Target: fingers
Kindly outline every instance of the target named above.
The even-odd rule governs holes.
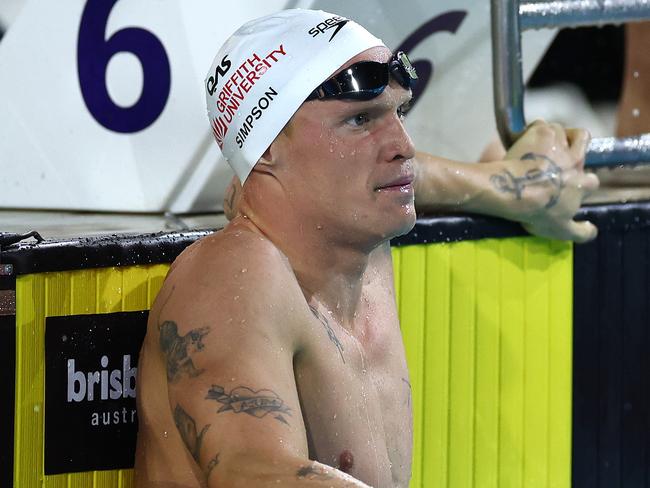
[[[596,226],[588,221],[576,221],[572,220],[567,223],[566,230],[568,234],[568,238],[577,243],[584,243],[592,240],[596,238],[598,234],[598,230]]]
[[[581,129],[567,129],[566,132],[569,142],[570,148],[569,150],[572,156],[577,162],[577,167],[582,168],[584,167],[585,155],[591,140],[591,135],[587,130]]]
[[[579,189],[583,190],[584,194],[583,198],[590,195],[598,189],[600,185],[600,181],[597,175],[593,173],[584,173],[579,176],[577,186]]]
[[[569,143],[567,137],[567,132],[563,126],[557,123],[550,123],[549,126],[554,133],[555,139],[561,148],[565,149],[569,147]]]

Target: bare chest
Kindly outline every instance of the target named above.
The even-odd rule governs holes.
[[[403,346],[396,316],[392,314],[367,316],[353,333],[349,333],[329,317],[321,314],[309,336],[306,348],[299,355],[295,363],[296,381],[309,442],[310,456],[314,459],[343,470],[374,487],[407,487],[410,476],[412,429],[410,390]]]

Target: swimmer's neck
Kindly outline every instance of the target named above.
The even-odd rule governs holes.
[[[234,229],[245,228],[261,235],[270,240],[287,258],[308,302],[313,306],[320,305],[330,311],[342,326],[350,329],[354,328],[354,320],[362,310],[361,295],[364,280],[368,268],[369,258],[373,248],[366,246],[357,246],[330,238],[325,230],[315,225],[298,224],[294,226],[286,225],[286,221],[272,226],[265,225],[253,215],[240,214],[228,225]]]

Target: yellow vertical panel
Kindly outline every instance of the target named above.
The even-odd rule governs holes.
[[[111,488],[117,488],[119,484],[120,473],[117,469],[112,471],[96,471],[88,474],[92,475],[92,487]]]
[[[474,486],[482,488],[495,488],[499,487],[497,466],[499,461],[499,452],[498,448],[499,436],[498,427],[499,423],[500,355],[500,302],[499,290],[501,286],[500,277],[500,245],[498,240],[489,239],[476,243],[476,391],[474,479]]]
[[[549,390],[548,347],[548,283],[547,274],[550,250],[548,241],[532,237],[525,242],[525,294],[524,301],[525,309],[524,340],[525,370],[524,385],[524,442],[523,446],[524,462],[524,486],[531,487],[547,487],[548,465],[548,397]]]
[[[46,303],[45,277],[37,275],[18,276],[16,284],[16,389],[14,426],[15,430],[14,444],[15,448],[14,473],[14,486],[19,487],[37,486],[41,478],[39,474],[42,473],[42,446],[43,426],[41,408],[43,402],[42,381],[43,319]]]
[[[97,313],[110,313],[122,311],[122,276],[123,268],[111,267],[113,268],[104,268],[97,270]]]
[[[122,304],[123,311],[136,311],[148,308],[148,294],[149,288],[148,284],[149,272],[148,268],[143,266],[134,266],[129,269],[128,273],[123,273],[122,276],[123,281],[122,286],[123,295]]]
[[[450,335],[449,441],[449,485],[458,488],[467,488],[473,485],[474,434],[475,329],[475,243],[467,241],[454,244],[452,252],[451,299],[451,317],[452,323]]]
[[[43,318],[43,325],[46,317],[84,313],[86,308],[83,298],[83,291],[87,288],[84,275],[77,273],[47,273],[43,275],[47,284],[47,309]],[[70,486],[80,486],[68,483],[70,475],[66,474],[57,474],[59,475],[43,476],[43,486],[49,488],[67,488]],[[77,282],[76,290],[82,290],[82,296],[75,296],[75,278]],[[45,445],[45,436],[43,435],[42,444]],[[43,342],[45,339],[45,330],[43,330]],[[43,360],[45,360],[45,351],[43,351]]]
[[[42,486],[49,488],[132,488],[134,484],[133,469],[43,476],[43,465],[44,425],[43,420],[44,404],[44,342],[46,317],[96,313],[108,313],[123,310],[140,310],[149,308],[163,281],[169,265],[159,265],[74,271],[21,276],[17,278],[16,355],[16,393],[14,482],[16,487]],[[80,446],[81,450],[93,446]]]
[[[130,488],[135,485],[134,472],[133,468],[128,470],[120,470],[119,473],[120,474],[118,482],[117,488]]]
[[[572,412],[571,408],[572,392],[572,303],[573,287],[572,244],[565,242],[554,242],[550,245],[554,256],[550,263],[549,276],[549,373],[552,383],[548,400],[548,412],[550,429],[548,437],[549,467],[549,488],[568,488],[571,483],[571,424]]]
[[[523,440],[524,364],[524,322],[525,318],[524,303],[524,251],[521,239],[508,239],[501,241],[501,252],[500,299],[501,303],[500,380],[499,466],[499,486],[503,488],[522,488],[523,484]]]
[[[152,307],[156,297],[162,286],[169,269],[170,265],[166,264],[160,264],[158,265],[152,265],[148,267],[148,279],[147,302],[147,308],[149,309]]]
[[[425,371],[423,387],[424,401],[422,487],[446,487],[448,482],[448,464],[449,442],[448,432],[449,410],[449,385],[450,289],[450,270],[451,264],[450,245],[443,244],[427,246],[426,271],[426,320],[424,364]]]
[[[97,313],[97,270],[90,270],[71,272],[71,313],[75,315],[80,314],[93,314]]]
[[[400,302],[402,334],[404,341],[412,391],[412,404],[414,425],[413,467],[410,487],[422,488],[422,422],[423,416],[424,348],[425,337],[424,322],[425,305],[424,301],[425,288],[426,251],[424,246],[410,246],[401,251],[400,276],[401,297]]]

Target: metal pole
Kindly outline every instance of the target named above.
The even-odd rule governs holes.
[[[521,2],[519,9],[521,31],[532,29],[574,27],[584,25],[589,25],[611,23],[622,23],[639,21],[650,18],[650,0],[569,0],[529,1]]]
[[[523,29],[594,24],[609,22],[637,21],[650,18],[650,0],[573,0],[529,1],[520,4],[519,0],[491,0],[493,75],[493,85],[497,129],[505,146],[510,147],[524,131],[526,124],[524,113],[524,89],[521,54],[521,33]],[[650,163],[650,133],[640,136],[621,139],[612,137],[592,140],[586,158],[586,166],[614,166],[622,164]]]
[[[522,72],[521,39],[519,27],[518,0],[491,0],[492,40],[493,86],[497,127],[502,140],[507,148],[513,144],[525,128],[524,108],[523,101],[524,89]]]

